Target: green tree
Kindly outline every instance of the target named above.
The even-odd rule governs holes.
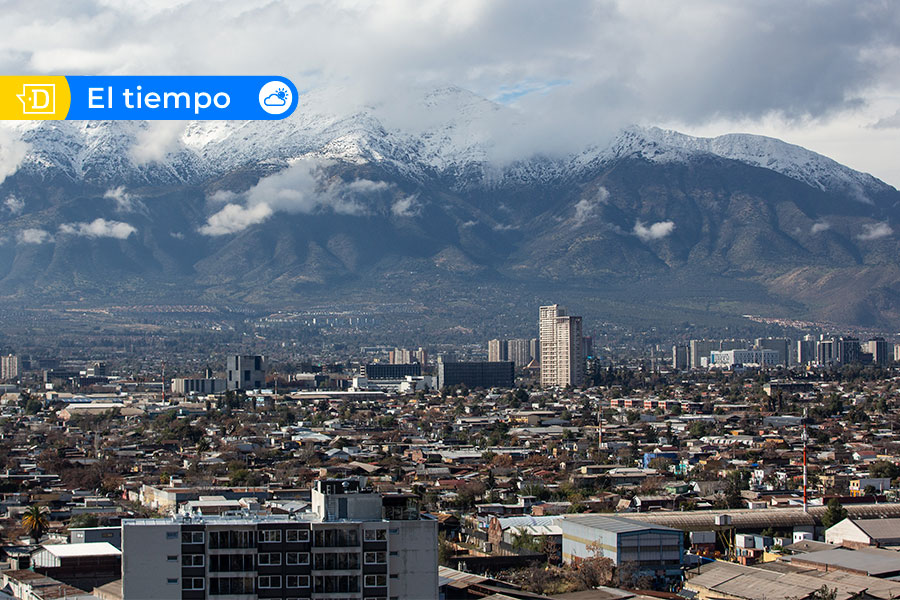
[[[71,518],[68,524],[69,529],[77,528],[96,527],[99,525],[99,519],[98,515],[90,513],[85,513],[83,514],[77,514]]]
[[[837,498],[833,498],[828,502],[826,510],[822,517],[822,523],[825,528],[829,528],[846,518],[849,512],[845,509]]]
[[[36,505],[32,505],[22,514],[22,524],[30,536],[36,540],[39,540],[49,528],[49,512],[47,508]]]

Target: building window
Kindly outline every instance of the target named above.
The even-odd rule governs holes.
[[[376,575],[365,575],[365,587],[386,587],[387,583],[387,579],[386,576],[382,574]]]
[[[364,537],[365,541],[386,541],[386,537],[387,531],[384,529],[367,529],[364,533]]]
[[[178,558],[178,555],[167,555],[167,561],[170,562],[177,562]]]
[[[259,533],[259,539],[260,543],[279,543],[282,541],[281,530],[260,530]]]
[[[281,589],[281,575],[270,575],[268,576],[259,576],[257,585],[258,589]]]
[[[399,533],[399,528],[392,528],[389,530],[391,535],[398,535]]]
[[[260,553],[258,556],[258,564],[261,566],[280,566],[282,563],[282,557],[280,553]]]
[[[174,585],[178,583],[178,578],[167,578],[167,584],[171,584]]]
[[[286,552],[286,565],[308,565],[310,561],[310,557],[309,553],[303,552]]]
[[[211,596],[218,595],[249,595],[255,592],[255,577],[214,577],[210,579],[209,593]]]
[[[182,544],[203,544],[205,540],[204,537],[204,532],[200,531],[186,531],[182,533]]]
[[[356,593],[360,591],[359,585],[360,581],[359,576],[347,575],[316,575],[313,579],[314,586],[313,593],[326,593],[330,594],[339,593]]]
[[[359,537],[357,529],[340,529],[330,528],[315,531],[314,538],[314,545],[318,547],[336,547],[359,546]]]
[[[257,540],[256,531],[240,530],[233,530],[229,531],[214,531],[210,532],[210,549],[246,549],[255,548],[257,544]]]
[[[308,575],[286,575],[286,588],[308,588],[310,585],[310,579]]]
[[[318,553],[314,555],[314,569],[319,570],[337,570],[358,569],[360,564],[359,560],[360,558],[359,553]]]
[[[199,590],[201,591],[205,589],[205,579],[200,577],[196,577],[192,578],[188,577],[183,579],[182,590],[196,591]]]
[[[378,551],[376,552],[366,552],[364,558],[365,564],[386,564],[386,553],[383,551]]]
[[[309,542],[309,530],[305,529],[290,529],[286,531],[286,541],[290,543],[295,542]]]
[[[205,555],[201,554],[187,554],[182,556],[182,565],[186,567],[205,567]]]
[[[210,566],[209,570],[212,572],[227,572],[256,571],[255,559],[255,555],[249,554],[215,554],[210,556]]]
[[[166,539],[178,539],[178,532],[176,531],[167,531],[166,534]]]

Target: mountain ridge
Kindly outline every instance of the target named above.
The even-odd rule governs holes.
[[[441,306],[442,298],[485,296],[489,306],[515,288],[523,303],[539,290],[552,288],[599,304],[627,300],[671,316],[686,306],[735,315],[767,306],[777,314],[891,326],[900,315],[899,247],[892,224],[900,220],[900,192],[885,183],[808,150],[771,138],[740,133],[704,139],[651,127],[628,126],[609,143],[562,156],[525,154],[497,160],[496,126],[515,122],[508,110],[457,88],[443,88],[421,99],[429,112],[406,131],[374,107],[342,114],[313,111],[275,122],[196,122],[174,125],[133,122],[52,122],[20,124],[17,133],[30,147],[17,171],[0,183],[0,299],[17,304],[34,297],[103,303],[126,297],[156,302],[172,298],[286,307],[313,297],[328,300],[365,295],[389,303],[398,295],[425,306]]]

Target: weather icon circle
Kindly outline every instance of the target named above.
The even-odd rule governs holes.
[[[262,86],[259,93],[259,102],[263,110],[270,114],[279,115],[290,109],[293,99],[289,88],[283,81],[271,81]]]

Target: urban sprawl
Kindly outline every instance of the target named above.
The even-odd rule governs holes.
[[[51,356],[11,352],[0,359],[0,493],[0,598],[57,599],[295,599],[598,600],[628,598],[771,599],[887,599],[900,597],[900,448],[894,434],[900,402],[900,346],[885,339],[819,332],[751,339],[683,339],[654,349],[652,360],[618,361],[586,334],[582,318],[554,305],[539,307],[535,338],[488,340],[477,355],[445,349],[369,347],[342,361],[307,362],[299,369],[255,353],[236,353],[196,374],[162,362],[157,376],[131,373],[109,356],[80,364]]]

